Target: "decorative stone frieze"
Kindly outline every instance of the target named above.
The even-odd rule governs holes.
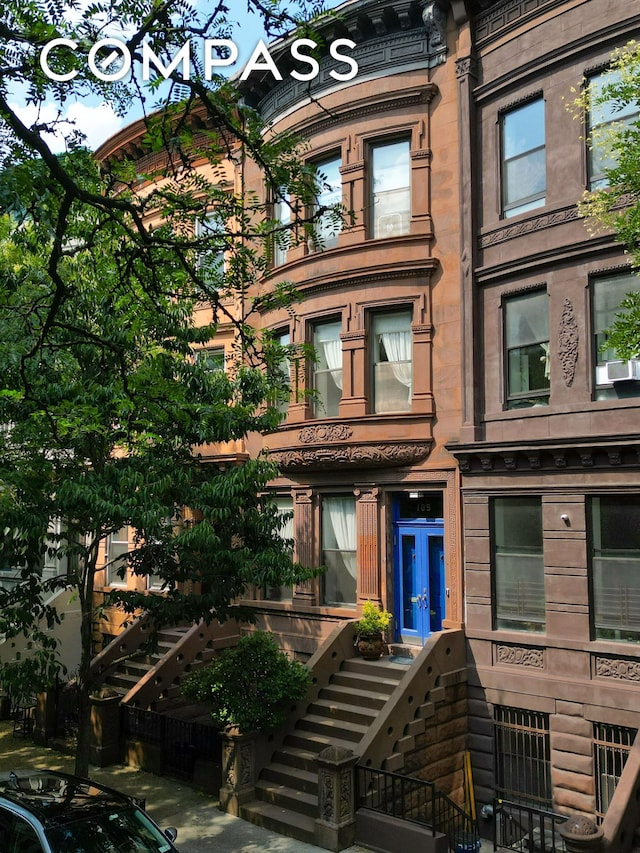
[[[517,666],[541,669],[545,669],[544,653],[544,649],[540,648],[515,646],[512,645],[494,644],[494,658],[496,663]]]
[[[345,424],[329,424],[327,425],[316,425],[306,427],[299,431],[298,438],[299,442],[305,444],[312,444],[326,442],[332,442],[343,441],[351,438],[353,431],[351,427]]]
[[[269,454],[271,460],[283,471],[307,470],[315,468],[336,468],[345,465],[367,468],[415,464],[427,456],[431,448],[431,443],[422,442],[400,444],[390,443],[382,443],[366,445],[336,445],[311,448],[299,448],[282,451],[274,451]]]
[[[480,248],[485,249],[518,237],[579,219],[577,207],[572,206],[567,208],[539,216],[534,216],[518,223],[503,227],[484,235],[480,239]]]
[[[562,368],[565,385],[569,387],[573,384],[579,351],[579,334],[573,306],[570,300],[565,298],[559,325],[558,338],[558,355]]]
[[[595,676],[602,678],[607,678],[625,681],[636,682],[640,682],[640,661],[632,659],[611,658],[595,655],[593,658],[593,672]]]

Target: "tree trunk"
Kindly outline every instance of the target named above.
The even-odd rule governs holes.
[[[90,694],[92,686],[90,682],[90,667],[92,656],[93,591],[94,565],[88,565],[86,571],[84,581],[79,587],[79,593],[82,617],[81,626],[81,653],[78,676],[78,735],[75,762],[75,774],[86,778],[89,774],[89,763],[91,739],[91,717]]]

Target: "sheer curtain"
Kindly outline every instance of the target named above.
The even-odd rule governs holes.
[[[388,357],[394,377],[410,390],[412,383],[412,354],[411,349],[412,345],[411,334],[409,331],[395,331],[391,332],[382,332],[381,339]]]
[[[355,501],[350,498],[327,498],[324,503],[324,510],[328,513],[329,523],[334,535],[337,548],[341,553],[347,570],[352,578],[356,578],[356,518]]]
[[[331,375],[333,381],[338,388],[342,390],[343,381],[342,376],[342,343],[340,339],[341,327],[341,322],[337,321],[326,322],[315,325],[313,342],[318,356],[318,362],[315,368],[321,371],[325,364]]]

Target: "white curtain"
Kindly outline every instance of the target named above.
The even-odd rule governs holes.
[[[381,337],[395,380],[396,379],[408,388],[411,388],[412,380],[412,356],[411,349],[412,341],[410,332],[400,331],[382,332]]]
[[[356,518],[355,501],[349,499],[329,498],[324,501],[323,509],[329,515],[329,522],[333,532],[337,548],[342,554],[345,566],[352,578],[356,578]]]
[[[321,341],[325,359],[333,380],[338,388],[342,390],[343,385],[342,368],[342,349],[341,340],[334,340]]]

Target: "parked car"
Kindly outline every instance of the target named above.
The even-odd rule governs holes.
[[[5,853],[117,853],[176,853],[177,849],[173,843],[177,835],[177,829],[169,828],[163,832],[151,819],[133,798],[89,780],[56,771],[36,771],[28,770],[0,774],[0,852]]]

